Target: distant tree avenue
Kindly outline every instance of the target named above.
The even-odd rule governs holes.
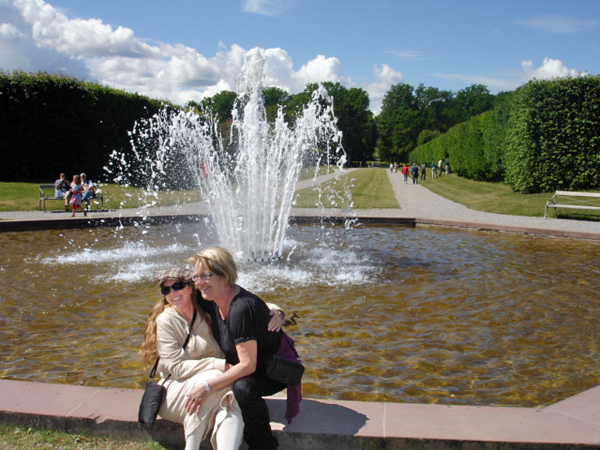
[[[280,110],[285,121],[292,125],[310,101],[315,90],[324,88],[329,95],[349,165],[366,165],[367,161],[424,163],[449,157],[452,170],[459,175],[478,180],[506,181],[516,191],[526,193],[537,192],[558,187],[573,189],[600,189],[598,162],[600,126],[598,101],[600,85],[598,74],[541,81],[533,80],[514,91],[492,95],[485,85],[474,84],[456,92],[420,85],[415,87],[407,83],[394,84],[385,94],[378,117],[371,112],[369,95],[363,88],[346,88],[338,82],[313,83],[297,94],[291,94],[279,87],[265,87],[263,93],[267,121],[274,122]],[[110,153],[131,151],[131,132],[136,122],[152,116],[166,107],[175,112],[179,106],[64,76],[45,73],[5,72],[0,70],[0,151],[4,157],[0,181],[53,181],[60,172],[74,173],[84,170],[95,180],[102,178]],[[237,98],[234,92],[222,91],[199,102],[190,102],[185,106],[203,114],[210,112],[216,118],[225,146],[229,140],[233,110]]]

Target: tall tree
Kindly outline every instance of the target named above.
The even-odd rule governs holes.
[[[349,164],[353,161],[367,161],[374,149],[374,140],[373,117],[369,107],[369,98],[367,92],[359,88],[348,89],[339,83],[326,82],[322,84],[333,101],[334,114],[338,120],[337,125],[342,134],[342,142]],[[308,104],[314,91],[319,88],[319,84],[313,83],[307,85],[304,91],[290,98],[286,111],[293,117],[304,106]]]
[[[383,100],[381,112],[378,118],[378,130],[379,134],[378,145],[380,152],[380,157],[387,160],[407,161],[409,152],[416,146],[419,134],[422,128],[421,123],[422,118],[419,109],[419,105],[412,86],[406,83],[401,83],[392,86],[387,92]]]
[[[285,91],[279,88],[275,87],[268,87],[263,90],[264,103],[268,121],[270,122],[274,122],[278,112],[280,106],[283,107],[287,102],[289,98],[289,94]]]
[[[454,114],[457,120],[457,123],[463,122],[471,118],[489,110],[492,109],[494,102],[494,97],[486,86],[479,84],[474,84],[457,92],[455,99],[455,109]]]
[[[213,96],[202,100],[202,104],[203,108],[208,108],[213,111],[213,113],[217,114],[219,124],[232,121],[232,113],[233,107],[237,94],[231,91],[221,91]]]
[[[427,130],[443,132],[447,131],[450,127],[454,125],[454,119],[451,114],[454,95],[451,91],[447,91],[432,87],[426,87],[421,83],[415,91],[416,101],[422,118],[421,125],[423,130]]]

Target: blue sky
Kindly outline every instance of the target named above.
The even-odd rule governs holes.
[[[403,82],[416,86],[420,83],[456,92],[474,83],[484,84],[494,93],[515,88],[533,78],[550,78],[584,73],[600,74],[600,0],[505,0],[501,1],[473,0],[179,0],[0,0],[0,69],[60,72],[130,91],[183,103],[227,89],[233,90],[247,51],[257,47],[265,49],[267,83],[297,94],[308,82],[331,81],[365,89],[370,95],[372,109],[377,113],[383,97],[392,84]]]

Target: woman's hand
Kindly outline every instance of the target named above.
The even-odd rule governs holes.
[[[206,391],[204,382],[198,384],[186,395],[187,399],[185,405],[185,409],[188,414],[199,414],[203,404],[205,400],[209,395]]]
[[[282,328],[283,322],[284,324],[285,315],[284,311],[280,309],[270,310],[271,318],[268,324],[268,331],[279,332]]]

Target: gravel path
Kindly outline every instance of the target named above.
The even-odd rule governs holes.
[[[514,228],[518,231],[542,232],[546,230],[557,232],[597,234],[600,240],[600,222],[577,220],[503,215],[473,210],[437,195],[421,185],[413,185],[411,180],[405,185],[401,174],[386,170],[400,205],[400,209],[370,209],[356,210],[355,215],[360,218],[415,218],[424,223],[440,223],[446,225],[467,226],[472,228],[499,229]],[[155,208],[146,211],[133,209],[117,210],[101,212],[90,212],[88,217],[95,218],[122,216],[150,216],[189,214],[207,214],[208,210],[201,202],[187,205]],[[56,212],[25,211],[21,212],[0,212],[0,220],[10,220],[14,221],[44,219],[70,219],[71,214],[66,212]],[[314,209],[294,209],[291,215],[304,216],[314,216],[318,211]],[[315,180],[298,182],[297,188],[300,189],[311,185]],[[331,215],[347,215],[347,213],[339,210],[329,210],[324,213]],[[358,170],[377,170],[379,169],[348,169],[349,173]],[[324,176],[316,181],[321,183],[330,177]],[[82,217],[80,212],[76,217]]]

